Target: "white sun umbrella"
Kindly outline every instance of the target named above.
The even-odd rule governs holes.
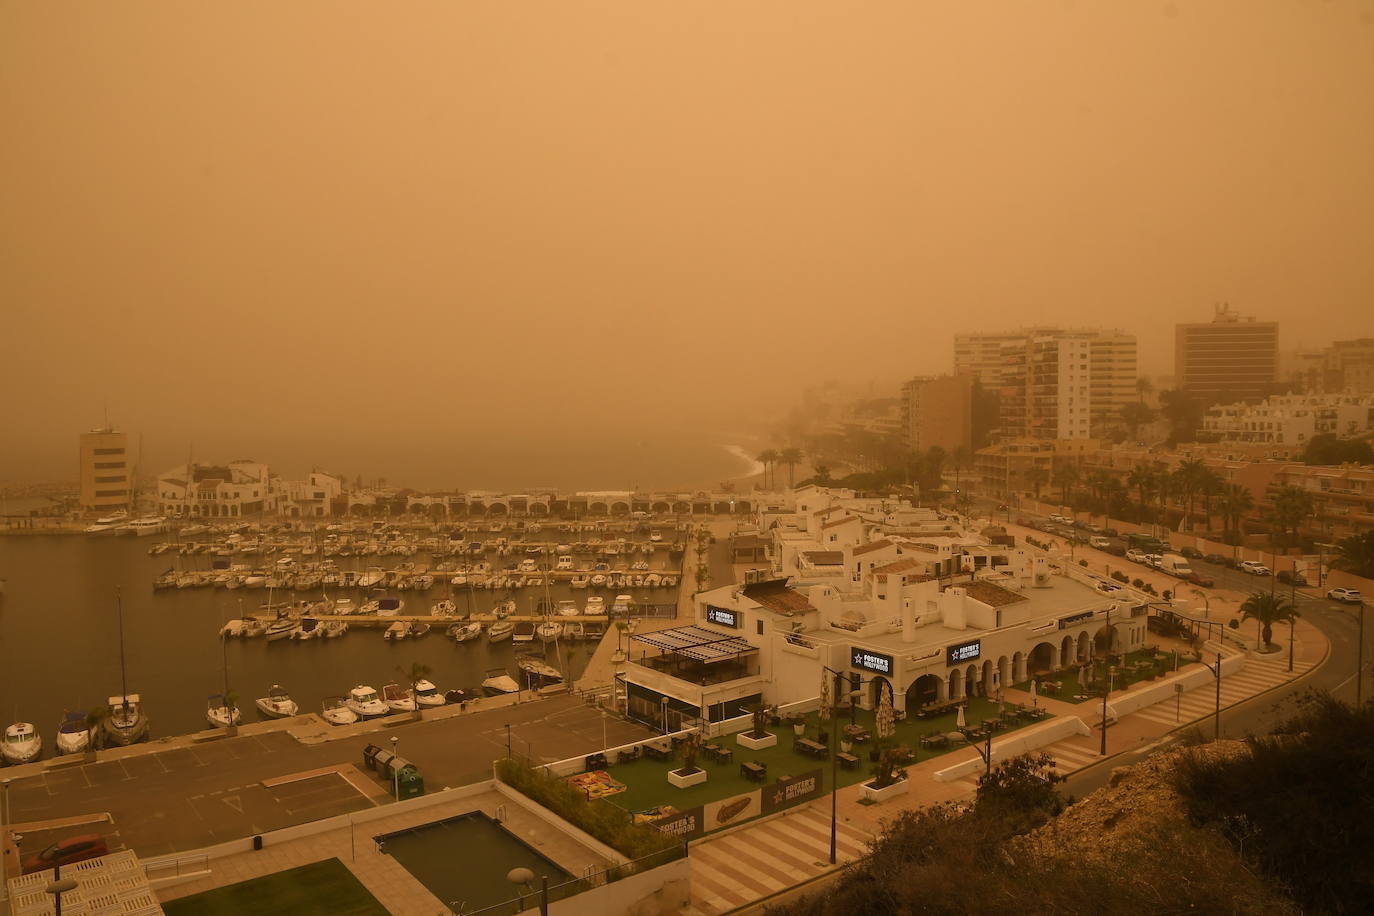
[[[1080,666],[1078,679],[1081,686],[1086,686],[1088,682],[1088,665],[1084,665]]]
[[[957,709],[956,728],[961,730],[967,727],[965,713],[965,705],[961,704]]]
[[[881,695],[877,712],[875,724],[878,739],[890,738],[895,735],[895,719],[890,692],[886,690],[880,690]]]
[[[832,693],[832,678],[826,670],[822,668],[821,672],[820,699],[820,718],[823,723],[831,720],[833,702]]]
[[[1033,707],[1038,705],[1037,700],[1037,683],[1036,679],[1031,679],[1029,692]]]

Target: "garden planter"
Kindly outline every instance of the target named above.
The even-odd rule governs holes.
[[[909,790],[909,778],[901,778],[890,785],[880,789],[873,787],[872,782],[861,783],[861,791],[863,798],[876,802],[881,802],[900,795],[906,794]]]
[[[682,775],[681,770],[670,770],[668,773],[668,781],[677,788],[688,788],[703,783],[707,780],[707,771],[703,768],[698,767],[695,772],[687,775]]]
[[[736,734],[736,742],[741,746],[753,750],[760,750],[777,745],[777,736],[770,732],[759,738],[753,737],[751,733],[746,731]]]
[[[793,726],[794,730],[794,734],[798,737],[804,737],[806,729],[805,723],[795,723]]]

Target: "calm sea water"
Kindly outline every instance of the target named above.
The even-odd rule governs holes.
[[[506,667],[514,676],[516,648],[509,641],[492,645],[484,638],[455,645],[437,624],[427,637],[393,643],[383,640],[381,628],[355,629],[340,639],[307,641],[219,640],[222,622],[254,610],[267,599],[267,590],[175,589],[153,592],[152,581],[160,572],[183,560],[193,568],[208,568],[210,557],[147,556],[148,547],[161,538],[58,536],[0,537],[0,577],[8,581],[0,604],[0,722],[33,721],[45,735],[45,753],[51,754],[56,726],[66,710],[83,712],[120,693],[119,632],[114,589],[122,588],[128,690],[142,695],[155,737],[205,729],[206,697],[223,691],[227,659],[229,684],[240,696],[246,722],[259,718],[253,702],[277,682],[288,690],[305,711],[318,711],[323,697],[342,694],[359,682],[376,687],[403,680],[398,670],[419,662],[430,666],[439,690],[476,687],[489,668]],[[546,653],[547,660],[573,679],[583,670],[595,643],[564,643]],[[437,585],[427,593],[398,592],[410,610],[447,598],[450,588]],[[504,594],[479,590],[472,594],[477,612],[487,611]],[[673,601],[672,589],[641,590],[635,597],[662,603]],[[550,589],[551,599],[574,597],[581,603],[589,593],[562,586]],[[394,566],[403,558],[389,557],[339,562]],[[531,589],[524,589],[520,610],[528,613]],[[467,596],[455,589],[460,612],[467,611]],[[663,551],[654,553],[654,566],[666,563]],[[410,559],[426,566],[428,559],[419,553]],[[277,592],[273,601],[294,597]]]

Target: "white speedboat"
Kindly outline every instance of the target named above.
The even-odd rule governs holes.
[[[366,572],[358,576],[356,584],[362,588],[371,588],[376,586],[382,581],[386,574],[380,567],[369,567]]]
[[[291,640],[308,640],[318,638],[324,636],[324,628],[320,626],[318,621],[313,618],[307,617],[301,619],[299,625],[291,631],[290,636]]]
[[[415,683],[414,700],[422,707],[435,707],[445,705],[446,700],[443,694],[439,692],[433,683],[425,679],[421,679]]]
[[[110,534],[114,533],[124,526],[128,520],[128,513],[121,510],[110,515],[97,518],[94,523],[84,528],[83,532],[89,534]]]
[[[409,692],[397,684],[384,685],[382,695],[386,705],[391,712],[413,712],[416,708],[416,700],[410,696]]]
[[[231,706],[225,696],[216,694],[209,697],[207,701],[206,719],[212,727],[222,728],[238,724],[241,718],[241,711],[235,706]]]
[[[390,641],[404,640],[407,636],[409,632],[409,624],[403,621],[397,621],[388,626],[384,633],[384,639]]]
[[[367,685],[359,685],[351,689],[345,701],[347,708],[363,718],[386,715],[388,711],[387,705],[378,694],[376,690]]]
[[[562,634],[563,630],[563,626],[561,622],[550,620],[545,620],[537,625],[535,629],[535,633],[543,642],[549,642],[558,639]]]
[[[487,631],[489,641],[494,643],[511,639],[514,631],[514,624],[504,620],[500,620],[491,624]]]
[[[76,713],[68,712],[58,727],[56,738],[56,748],[58,754],[70,754],[83,752],[91,746],[92,732],[86,716]]]
[[[583,622],[579,620],[570,620],[564,622],[564,631],[563,638],[569,640],[582,640],[585,636],[585,631]]]
[[[321,627],[324,638],[329,639],[337,638],[347,633],[350,625],[346,622],[338,620],[330,620]]]
[[[278,685],[274,685],[269,689],[268,696],[256,699],[256,705],[261,713],[271,718],[283,718],[297,715],[299,710],[298,705],[283,688]]]
[[[556,613],[560,616],[567,617],[578,617],[581,613],[575,600],[568,599],[558,601],[556,609]]]
[[[331,613],[336,616],[348,616],[357,612],[357,607],[352,598],[339,598],[334,601]]]
[[[515,613],[517,609],[516,603],[511,600],[506,600],[496,605],[492,611],[493,615],[499,620],[504,620]]]
[[[332,725],[350,725],[356,723],[359,718],[358,714],[348,707],[342,697],[328,697],[323,700],[321,716]]]
[[[145,536],[155,534],[166,530],[166,521],[165,517],[147,516],[134,519],[126,524],[123,533],[130,533],[139,536]]]
[[[611,607],[610,612],[611,616],[623,616],[629,614],[634,601],[633,597],[628,594],[621,594],[616,596]]]
[[[658,587],[662,577],[656,573],[651,573],[644,577],[644,587]]]
[[[489,696],[497,696],[518,693],[521,688],[518,682],[513,679],[504,668],[490,669],[481,685],[485,693]]]
[[[483,627],[482,622],[475,621],[464,624],[456,624],[448,629],[447,634],[457,642],[463,642],[475,639],[481,635]]]
[[[573,576],[569,583],[571,588],[576,589],[587,589],[590,583],[590,577],[582,572]]]
[[[605,608],[604,599],[600,596],[590,596],[587,600],[584,609],[584,614],[590,616],[600,616],[605,614]]]
[[[108,712],[102,722],[102,745],[127,746],[147,739],[149,732],[149,724],[148,719],[141,706],[141,697],[137,694],[128,694],[123,697],[108,697]]]
[[[673,575],[665,575],[662,576],[660,583],[661,587],[667,588],[676,586],[678,582],[678,578]],[[646,576],[646,585],[648,584]]]
[[[457,609],[455,602],[446,599],[433,604],[431,610],[433,615],[446,617],[456,615]]]
[[[19,765],[37,760],[42,751],[42,739],[34,725],[26,722],[17,722],[6,727],[0,749],[0,757],[6,765]]]
[[[419,638],[424,636],[429,632],[432,627],[431,623],[416,620],[409,623],[407,636],[410,638]]]
[[[404,599],[391,597],[373,600],[364,605],[361,614],[373,614],[379,617],[399,616],[404,607]]]

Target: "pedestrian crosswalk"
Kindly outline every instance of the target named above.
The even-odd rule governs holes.
[[[690,845],[692,876],[692,897],[690,906],[679,911],[690,916],[713,916],[801,883],[829,870],[830,821],[828,816],[812,808],[804,808],[796,812]],[[866,854],[870,835],[850,825],[841,823],[837,827],[837,861],[842,864]]]

